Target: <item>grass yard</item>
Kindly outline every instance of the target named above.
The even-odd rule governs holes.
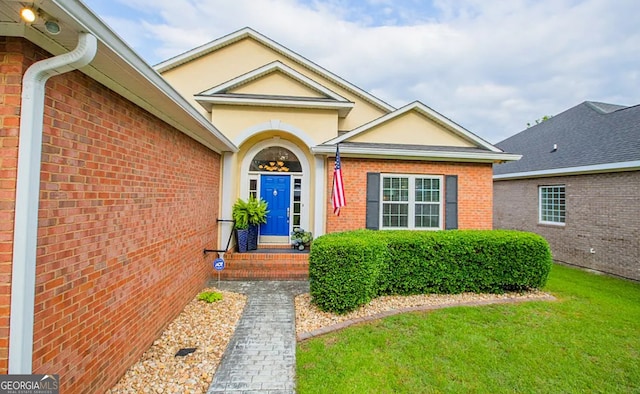
[[[299,344],[297,351],[297,393],[619,393],[640,393],[640,284],[593,274],[554,264],[545,291],[552,293],[559,301],[476,307],[459,307],[428,312],[405,314],[353,327]]]

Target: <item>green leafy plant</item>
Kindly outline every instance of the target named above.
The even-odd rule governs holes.
[[[266,223],[267,219],[268,209],[268,205],[266,201],[261,198],[259,199],[253,196],[250,196],[246,204],[248,224],[251,225],[258,225]]]
[[[249,225],[249,203],[239,197],[232,208],[232,217],[235,223],[235,228],[240,230],[244,230],[248,229]]]
[[[313,239],[313,236],[311,232],[306,231],[300,227],[296,227],[291,234],[291,242],[293,247],[298,249],[303,250],[305,246],[310,244]]]
[[[205,302],[210,303],[216,302],[222,300],[223,298],[222,294],[217,292],[211,291],[207,291],[200,293],[198,296],[198,300],[205,301]]]

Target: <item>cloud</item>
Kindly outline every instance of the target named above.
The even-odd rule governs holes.
[[[554,115],[586,100],[607,101],[628,105],[640,103],[638,63],[640,65],[640,33],[635,18],[640,12],[640,3],[635,0],[519,0],[509,1],[461,0],[457,1],[381,0],[356,1],[352,0],[118,0],[109,8],[103,5],[99,14],[152,64],[247,26],[251,27],[316,63],[395,106],[419,100],[489,141],[497,142],[524,129],[527,123],[546,115]],[[101,0],[88,0],[90,7]]]

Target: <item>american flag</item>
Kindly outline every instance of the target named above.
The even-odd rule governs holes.
[[[339,216],[341,207],[346,206],[343,180],[341,167],[341,163],[339,151],[339,147],[337,144],[336,148],[336,152],[334,174],[333,182],[332,195],[332,202],[334,213]]]

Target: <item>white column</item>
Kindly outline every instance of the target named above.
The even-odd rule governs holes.
[[[220,199],[221,197],[219,219],[232,219],[232,209],[235,199],[237,187],[236,181],[238,177],[237,175],[235,161],[235,154],[232,152],[224,152],[223,156],[221,186]],[[220,222],[218,228],[219,228],[218,237],[218,249],[222,250],[226,248],[233,227],[232,223]]]
[[[313,234],[314,238],[323,235],[325,232],[326,218],[326,197],[328,193],[326,189],[326,170],[325,165],[326,157],[318,155],[314,155],[315,161],[314,165],[315,174],[314,215],[314,225]]]

